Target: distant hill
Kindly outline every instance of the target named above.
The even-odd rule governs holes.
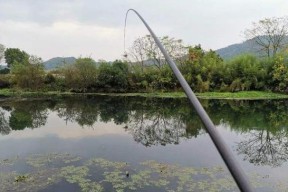
[[[224,59],[229,59],[238,55],[245,54],[251,54],[255,55],[260,56],[259,53],[258,49],[254,46],[253,45],[253,40],[247,40],[242,43],[234,44],[228,46],[217,50],[215,51]]]
[[[257,47],[257,46],[254,39],[249,40],[242,42],[244,43],[233,44],[215,51],[224,59],[229,59],[238,55],[245,54],[250,54],[254,55],[258,57],[266,56],[266,53],[258,51],[260,50],[260,47]],[[288,37],[286,37],[286,41],[288,42]]]
[[[70,65],[75,63],[76,62],[76,58],[74,57],[57,57],[50,59],[44,62],[44,66],[46,70],[50,70],[55,69],[64,65],[65,64]]]

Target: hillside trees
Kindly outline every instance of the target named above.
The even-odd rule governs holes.
[[[251,27],[250,29],[246,29],[244,33],[246,37],[246,39],[252,39],[256,44],[259,49],[259,51],[263,51],[267,56],[268,57],[274,57],[278,51],[285,47],[287,45],[288,41],[287,37],[288,33],[288,17],[280,17],[278,18],[266,18],[257,22],[253,22]]]

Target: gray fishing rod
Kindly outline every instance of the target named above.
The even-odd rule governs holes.
[[[127,15],[128,15],[129,11],[133,11],[141,20],[149,31],[155,42],[161,51],[173,72],[177,78],[185,92],[185,93],[199,116],[212,140],[217,149],[229,170],[240,190],[245,192],[249,192],[253,191],[251,186],[246,175],[243,171],[239,164],[236,160],[231,150],[227,146],[213,123],[201,104],[192,90],[186,81],[183,76],[174,62],[170,57],[157,37],[147,23],[137,11],[133,9],[129,9],[126,13],[125,21],[124,36],[124,52],[125,50],[125,43]]]

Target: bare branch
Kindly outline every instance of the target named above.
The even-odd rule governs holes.
[[[150,35],[146,35],[135,40],[132,46],[129,50],[130,53],[128,55],[130,60],[140,65],[142,70],[142,72],[145,66],[145,61],[147,64],[147,62],[151,64],[160,70],[162,69],[162,68],[166,63],[166,61],[162,54],[160,50],[156,45],[154,41]],[[168,37],[169,36],[165,36],[161,38],[159,38],[165,48],[170,56],[176,61],[181,63],[182,62],[184,57],[187,53],[187,49],[183,44],[182,40]]]
[[[274,57],[276,53],[288,44],[287,40],[288,30],[288,18],[286,17],[283,17],[279,18],[266,18],[257,22],[253,22],[252,25],[251,29],[246,29],[244,33],[247,40],[252,40],[257,45],[257,49],[258,49],[265,52],[268,57],[272,56],[273,57]]]

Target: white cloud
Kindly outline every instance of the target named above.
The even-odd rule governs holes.
[[[45,59],[58,56],[87,56],[91,55],[94,59],[102,59],[113,60],[120,57],[123,52],[123,35],[124,19],[126,11],[130,8],[134,8],[140,12],[147,21],[158,36],[168,35],[172,37],[183,39],[188,44],[200,44],[207,49],[211,48],[216,49],[244,40],[241,36],[241,32],[248,28],[253,21],[257,21],[265,17],[280,17],[288,14],[288,1],[282,0],[223,0],[219,1],[213,0],[182,0],[178,1],[172,0],[108,0],[99,0],[95,1],[91,0],[55,0],[45,1],[29,0],[25,1],[17,0],[0,0],[0,42],[7,47],[17,47],[26,51],[31,54],[35,54]],[[127,46],[131,45],[134,39],[148,33],[140,21],[135,15],[129,14],[127,30]]]
[[[118,43],[118,39],[123,38],[123,30],[115,28],[104,27],[92,25],[87,25],[78,23],[64,22],[56,22],[52,25],[45,27],[34,23],[12,22],[0,22],[0,32],[6,37],[0,39],[6,47],[18,47],[28,52],[28,53],[42,56],[46,59],[57,56],[91,56],[96,59],[105,58],[105,57],[115,59],[120,57],[118,50],[110,49],[108,47],[123,49],[121,44]]]

